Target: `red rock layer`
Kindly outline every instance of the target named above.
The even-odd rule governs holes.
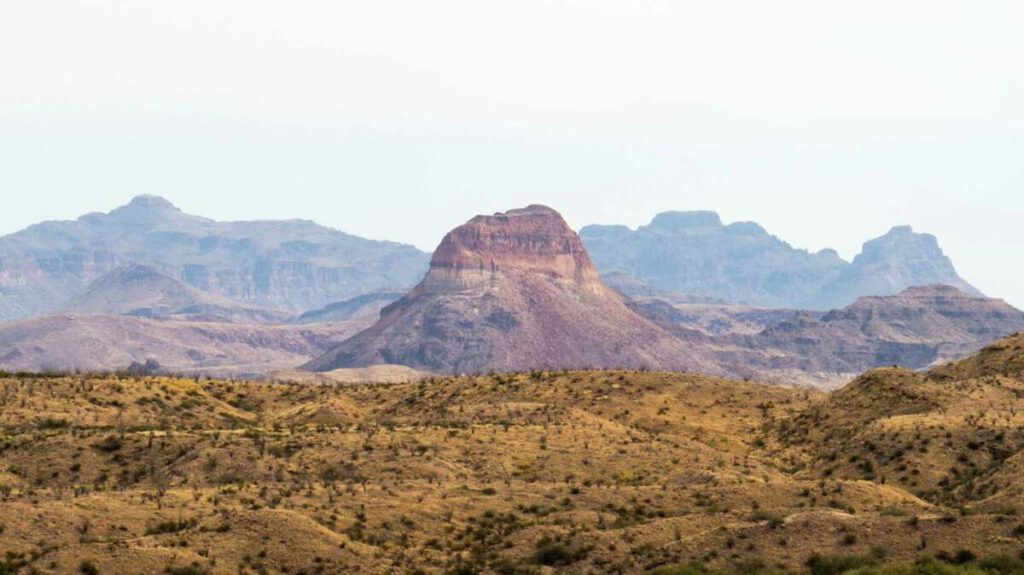
[[[428,292],[466,289],[476,287],[500,274],[506,275],[512,272],[523,272],[541,274],[554,279],[575,283],[594,293],[603,293],[597,273],[577,234],[572,231],[558,212],[545,206],[533,205],[526,208],[485,216],[478,216],[447,234],[433,255],[425,285]]]

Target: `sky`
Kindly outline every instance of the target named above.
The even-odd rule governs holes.
[[[834,248],[851,259],[865,241],[903,223],[935,235],[962,275],[985,293],[1024,306],[1024,33],[1024,3],[1017,1],[692,1],[290,0],[4,0],[0,10],[0,235],[46,219],[71,219],[88,212],[109,210],[140,194],[163,195],[187,212],[225,220],[305,218],[365,237],[406,242],[430,251],[447,230],[474,216],[539,202],[557,208],[575,228],[592,223],[645,224],[661,210],[711,209],[728,222],[752,220],[798,248]]]

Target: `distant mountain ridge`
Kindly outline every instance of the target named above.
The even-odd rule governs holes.
[[[0,238],[0,320],[35,316],[55,310],[60,304],[84,293],[91,282],[119,267],[139,263],[209,293],[240,302],[284,310],[302,312],[373,291],[413,285],[425,269],[430,256],[408,245],[360,238],[304,220],[221,222],[184,213],[162,197],[140,196],[111,212],[87,214],[73,221],[47,221]]]
[[[847,306],[861,296],[892,295],[914,285],[942,284],[953,286],[970,295],[981,295],[980,291],[961,279],[933,235],[916,233],[908,226],[897,226],[883,236],[865,243],[862,253],[851,262],[844,261],[834,250],[827,249],[814,253],[794,248],[754,222],[740,222],[724,225],[716,213],[705,211],[660,213],[649,224],[634,230],[624,226],[592,225],[581,228],[580,235],[601,275],[627,274],[652,289],[766,307],[825,310]],[[617,283],[627,284],[619,277]]]
[[[1024,330],[1024,312],[998,299],[970,296],[950,285],[914,286],[894,296],[864,296],[845,308],[824,312],[746,308],[739,306],[701,306],[672,304],[656,299],[630,303],[632,309],[709,356],[715,364],[730,372],[763,380],[806,383],[830,388],[843,383],[855,374],[873,368],[895,365],[911,369],[923,369],[976,352],[991,341]]]

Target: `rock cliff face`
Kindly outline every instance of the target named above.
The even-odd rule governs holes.
[[[863,295],[886,295],[895,294],[911,286],[920,286],[940,284],[954,287],[968,295],[981,296],[980,292],[959,277],[951,261],[942,251],[934,235],[915,233],[910,226],[900,226],[892,229],[885,235],[865,243],[861,252],[830,286],[826,288],[828,294],[837,301],[854,300]]]
[[[236,222],[218,222],[184,213],[161,197],[141,196],[110,212],[86,215],[74,221],[44,222],[0,239],[0,320],[22,318],[52,312],[61,304],[84,293],[91,282],[117,268],[136,263],[145,264],[166,275],[215,295],[249,304],[301,312],[377,290],[413,285],[426,267],[428,256],[410,246],[362,239],[303,220]]]
[[[578,288],[600,294],[604,292],[594,268],[578,236],[569,229],[559,214],[550,208],[534,205],[526,208],[488,216],[478,216],[446,235],[432,257],[424,288],[428,290],[447,291],[454,289],[473,289],[485,284],[498,274],[519,273],[535,274],[559,281],[575,284]]]
[[[399,364],[436,372],[473,372],[542,369],[616,367],[716,370],[682,342],[628,309],[618,294],[602,285],[578,236],[566,224],[558,213],[541,205],[488,216],[479,216],[449,233],[438,246],[424,280],[403,298],[383,310],[378,324],[342,343],[307,366],[318,371],[378,364]]]
[[[914,233],[909,227],[897,227],[884,236],[866,243],[862,252],[852,263],[841,259],[833,249],[813,253],[796,249],[752,222],[740,222],[724,225],[714,212],[668,212],[656,216],[650,224],[634,231],[622,226],[587,226],[579,232],[601,275],[626,273],[657,290],[713,298],[756,306],[824,310],[850,305],[860,296],[895,294],[911,286],[938,283],[954,286],[972,295],[981,294],[958,276],[951,262],[942,252],[934,236]]]

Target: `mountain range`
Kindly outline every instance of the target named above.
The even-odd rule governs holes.
[[[656,297],[630,298],[602,284],[581,240],[555,211],[541,205],[475,218],[446,235],[435,252],[424,280],[404,297],[383,309],[379,321],[305,366],[314,372],[394,363],[428,371],[450,373],[575,368],[640,368],[689,371],[833,387],[860,371],[891,364],[920,369],[973,352],[990,341],[1024,329],[1024,313],[1001,301],[969,294],[949,285],[914,286],[892,296],[863,296],[847,307],[827,313],[707,304],[682,304]],[[878,261],[871,255],[884,250],[887,240],[870,242],[862,261]]]
[[[766,307],[824,310],[850,305],[860,296],[894,294],[914,285],[942,284],[953,286],[971,295],[982,294],[961,278],[933,235],[916,233],[908,226],[895,227],[885,235],[865,243],[861,253],[850,262],[843,260],[836,251],[828,249],[814,253],[794,248],[753,222],[740,222],[724,225],[716,213],[704,211],[660,213],[647,225],[634,230],[623,226],[591,225],[579,230],[582,240],[602,275],[624,274],[640,285],[666,292]]]
[[[863,253],[848,264],[829,251],[812,254],[794,249],[753,224],[724,224],[711,212],[661,214],[644,229],[589,227],[575,234],[555,210],[540,205],[472,219],[448,233],[430,258],[410,246],[365,240],[301,221],[224,223],[187,215],[160,198],[142,196],[108,214],[87,215],[73,222],[48,222],[0,239],[0,308],[21,319],[0,324],[0,369],[113,371],[148,362],[173,372],[255,375],[303,366],[319,372],[393,364],[433,373],[468,373],[575,368],[626,368],[686,371],[830,387],[874,366],[897,364],[917,370],[971,353],[994,339],[1024,329],[1024,314],[999,300],[984,297],[959,277],[932,237],[902,227],[866,244]],[[812,310],[826,291],[833,300],[854,300],[827,312]],[[801,298],[811,309],[782,309],[775,304]],[[735,300],[771,297],[760,305],[739,305]],[[606,259],[604,270],[591,261],[590,250]],[[639,269],[677,270],[652,277]]]
[[[0,319],[17,319],[53,312],[70,299],[82,295],[93,281],[115,269],[129,264],[144,264],[211,294],[244,303],[293,312],[303,312],[383,288],[404,288],[412,285],[425,269],[429,256],[408,245],[363,239],[303,220],[220,222],[184,213],[165,199],[152,196],[138,196],[129,203],[108,213],[92,213],[71,221],[48,221],[0,238]]]

